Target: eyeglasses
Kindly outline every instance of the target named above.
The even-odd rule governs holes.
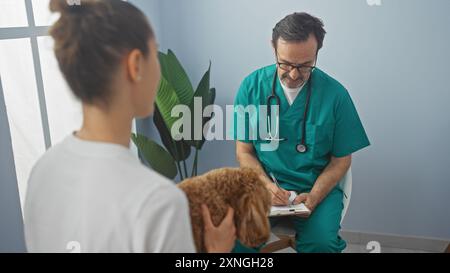
[[[276,62],[279,68],[285,71],[290,72],[294,69],[298,69],[296,70],[301,74],[307,74],[312,72],[316,67],[314,64],[314,66],[302,65],[298,65],[290,63],[283,62],[279,62],[278,59],[278,53],[279,52],[275,51],[276,55]],[[315,63],[317,63],[317,57],[316,55],[316,59]]]
[[[293,69],[297,69],[298,72],[302,74],[305,74],[310,73],[316,68],[315,66],[299,65],[293,65],[295,64],[277,62],[278,67],[283,70],[289,72],[293,70]]]

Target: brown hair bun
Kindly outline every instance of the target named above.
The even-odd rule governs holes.
[[[70,4],[76,2],[65,0],[50,0],[49,11],[62,13],[59,19],[50,29],[49,34],[54,40],[54,52],[61,71],[75,96],[86,103],[107,102],[111,94],[111,87],[114,77],[114,73],[118,67],[123,56],[129,51],[136,49],[140,50],[144,56],[149,56],[149,40],[154,38],[153,31],[145,15],[131,3],[120,0],[80,0],[80,5]]]

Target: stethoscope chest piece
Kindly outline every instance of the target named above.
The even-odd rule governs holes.
[[[296,147],[297,152],[302,153],[306,153],[307,151],[307,146],[303,144],[298,144]]]

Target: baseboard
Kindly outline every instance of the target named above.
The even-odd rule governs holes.
[[[340,233],[343,238],[350,244],[365,245],[372,241],[380,242],[381,247],[405,249],[418,250],[428,252],[443,253],[450,250],[450,242],[446,240],[432,238],[416,237],[398,235],[386,234],[368,233],[346,230],[342,230]]]

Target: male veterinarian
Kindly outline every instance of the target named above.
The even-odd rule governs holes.
[[[350,168],[353,153],[370,145],[369,141],[349,93],[338,81],[316,67],[319,51],[322,47],[325,34],[324,26],[321,20],[306,13],[294,13],[281,20],[273,29],[272,40],[275,56],[276,64],[262,68],[254,72],[243,81],[235,99],[235,106],[262,105],[279,105],[278,131],[274,134],[269,132],[270,139],[258,137],[254,140],[248,137],[248,128],[244,126],[246,133],[235,135],[237,142],[237,158],[241,166],[250,166],[259,171],[262,178],[271,192],[273,205],[288,205],[289,191],[294,191],[298,194],[293,204],[304,203],[312,212],[308,219],[289,215],[296,229],[296,251],[301,252],[342,252],[347,243],[338,235],[341,220],[343,193],[337,184]],[[274,140],[278,141],[278,149],[271,151],[260,149],[263,144]],[[274,176],[281,186],[281,189],[271,181],[270,175]],[[276,223],[277,218],[271,220],[272,224]]]

